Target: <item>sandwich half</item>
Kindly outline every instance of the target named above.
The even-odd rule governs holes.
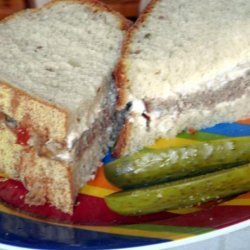
[[[5,20],[0,23],[0,171],[6,173],[9,177],[21,180],[24,184],[28,191],[25,200],[28,204],[40,205],[47,202],[67,213],[72,213],[75,198],[81,186],[93,177],[100,161],[112,144],[117,125],[116,119],[117,113],[115,109],[116,91],[112,73],[120,55],[121,45],[128,27],[130,23],[123,17],[99,2],[94,0],[67,0],[53,2],[40,9],[23,11]]]
[[[124,44],[122,56],[117,67],[116,74],[118,93],[118,108],[122,110],[127,104],[131,106],[130,113],[120,134],[114,154],[118,156],[129,154],[151,144],[157,139],[163,137],[174,137],[180,132],[189,128],[200,129],[222,122],[232,122],[250,116],[250,2],[242,0],[213,0],[209,1],[203,0],[153,0],[130,31]]]

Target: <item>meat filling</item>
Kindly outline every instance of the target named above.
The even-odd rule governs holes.
[[[70,150],[66,149],[66,150],[62,147],[56,142],[50,141],[44,143],[42,139],[39,141],[39,135],[32,133],[32,131],[28,132],[28,128],[23,128],[18,124],[19,123],[0,111],[0,123],[5,125],[5,127],[12,131],[16,135],[18,144],[29,147],[35,147],[37,151],[38,155],[55,159],[61,160],[60,154],[66,154],[70,156],[62,160],[71,161],[74,159],[78,160],[84,152],[93,142],[99,136],[107,129],[109,125],[113,123],[112,119],[113,114],[110,113],[108,109],[105,110],[103,110],[103,115],[97,120],[93,124],[92,128],[83,133],[81,137],[75,142],[73,148]],[[26,131],[25,135],[23,131]]]
[[[44,141],[42,137],[32,131],[32,129],[22,128],[19,123],[0,111],[0,123],[4,124],[6,128],[10,129],[17,137],[17,142],[20,141],[18,144],[22,145],[26,147],[34,147],[38,155],[49,158],[69,162],[78,161],[83,157],[84,153],[88,147],[94,143],[98,138],[102,138],[102,135],[107,133],[106,131],[110,129],[109,135],[114,143],[114,141],[122,125],[122,122],[116,122],[119,120],[123,121],[125,116],[125,111],[116,112],[113,105],[106,105],[103,109],[99,116],[92,125],[91,129],[88,130],[82,133],[81,137],[75,141],[71,149],[65,147],[54,141]],[[22,136],[21,140],[20,139],[19,131],[22,132]],[[26,133],[23,135],[23,131]]]
[[[233,101],[239,98],[245,94],[250,94],[250,69],[244,77],[240,77],[227,83],[227,85],[223,87],[218,90],[210,91],[204,91],[184,96],[180,94],[179,98],[170,98],[166,100],[161,98],[157,99],[144,99],[147,113],[160,112],[160,116],[163,115],[170,114],[174,111],[181,113],[187,110],[200,108],[205,109],[211,109],[220,103]]]

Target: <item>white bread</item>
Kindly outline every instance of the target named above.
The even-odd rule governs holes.
[[[49,137],[60,141],[65,140],[71,130],[81,130],[88,129],[88,125],[98,116],[100,101],[106,95],[102,96],[111,80],[111,74],[118,58],[118,54],[125,31],[128,25],[127,21],[96,1],[91,0],[73,1],[57,1],[38,10],[27,10],[7,19],[0,24],[0,78],[1,82],[0,89],[3,96],[0,101],[0,105],[3,112],[21,122],[27,115],[31,117],[33,126],[37,129],[49,133]],[[100,96],[95,94],[100,91]],[[34,109],[40,109],[37,113]],[[46,124],[50,120],[50,124]]]
[[[62,162],[53,160],[45,157],[38,156],[37,152],[33,149],[28,149],[16,143],[16,137],[12,131],[11,131],[2,123],[0,126],[0,171],[4,173],[7,176],[16,179],[21,180],[28,191],[27,195],[23,199],[30,205],[39,205],[44,204],[47,202],[67,213],[71,212],[74,204],[73,204],[76,194],[73,188],[75,185],[73,181],[72,174],[73,168]]]
[[[108,146],[112,144],[111,136],[116,125],[114,122],[116,118],[115,108],[116,92],[112,78],[112,73],[120,54],[121,44],[127,29],[130,23],[126,19],[99,2],[94,0],[68,0],[53,2],[40,9],[23,11],[7,19],[0,23],[0,122],[2,135],[0,139],[0,151],[4,152],[0,157],[0,171],[4,171],[11,177],[22,180],[29,192],[25,200],[30,204],[41,204],[48,202],[65,212],[72,213],[74,200],[80,187],[92,177],[101,159],[107,151]],[[28,131],[30,139],[24,145],[17,145],[17,129],[24,129]]]
[[[123,53],[116,71],[117,84],[119,92],[118,108],[123,108],[127,103],[131,103],[132,109],[118,141],[115,152],[116,156],[131,153],[153,143],[158,137],[173,137],[183,130],[192,127],[196,129],[207,127],[220,122],[231,122],[241,118],[250,117],[250,17],[250,2],[242,0],[214,0],[210,1],[200,0],[192,0],[188,1],[180,0],[153,0],[130,31],[124,44]]]

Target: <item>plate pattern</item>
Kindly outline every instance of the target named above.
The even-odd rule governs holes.
[[[228,199],[211,202],[192,208],[167,211],[151,215],[143,216],[121,216],[109,210],[105,203],[103,198],[107,195],[120,190],[113,186],[105,179],[102,168],[100,166],[96,179],[90,182],[80,190],[73,216],[62,213],[48,204],[41,206],[29,206],[24,203],[24,196],[27,192],[23,186],[19,181],[9,179],[0,173],[0,199],[2,203],[0,206],[0,243],[9,244],[7,245],[31,248],[54,249],[62,248],[65,249],[100,249],[128,247],[133,247],[172,241],[202,234],[221,229],[234,224],[250,219],[250,192]],[[228,137],[250,136],[250,120],[246,120],[235,123],[220,124],[213,127],[196,132],[182,133],[177,138],[168,140],[162,139],[158,141],[152,147],[162,148],[171,145],[178,145]],[[104,162],[110,161],[110,154],[104,160]]]

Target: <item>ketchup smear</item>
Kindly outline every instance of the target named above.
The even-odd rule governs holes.
[[[20,145],[27,146],[28,144],[29,138],[30,140],[30,135],[28,129],[23,127],[20,127],[16,129],[16,133],[17,137],[16,143]]]

